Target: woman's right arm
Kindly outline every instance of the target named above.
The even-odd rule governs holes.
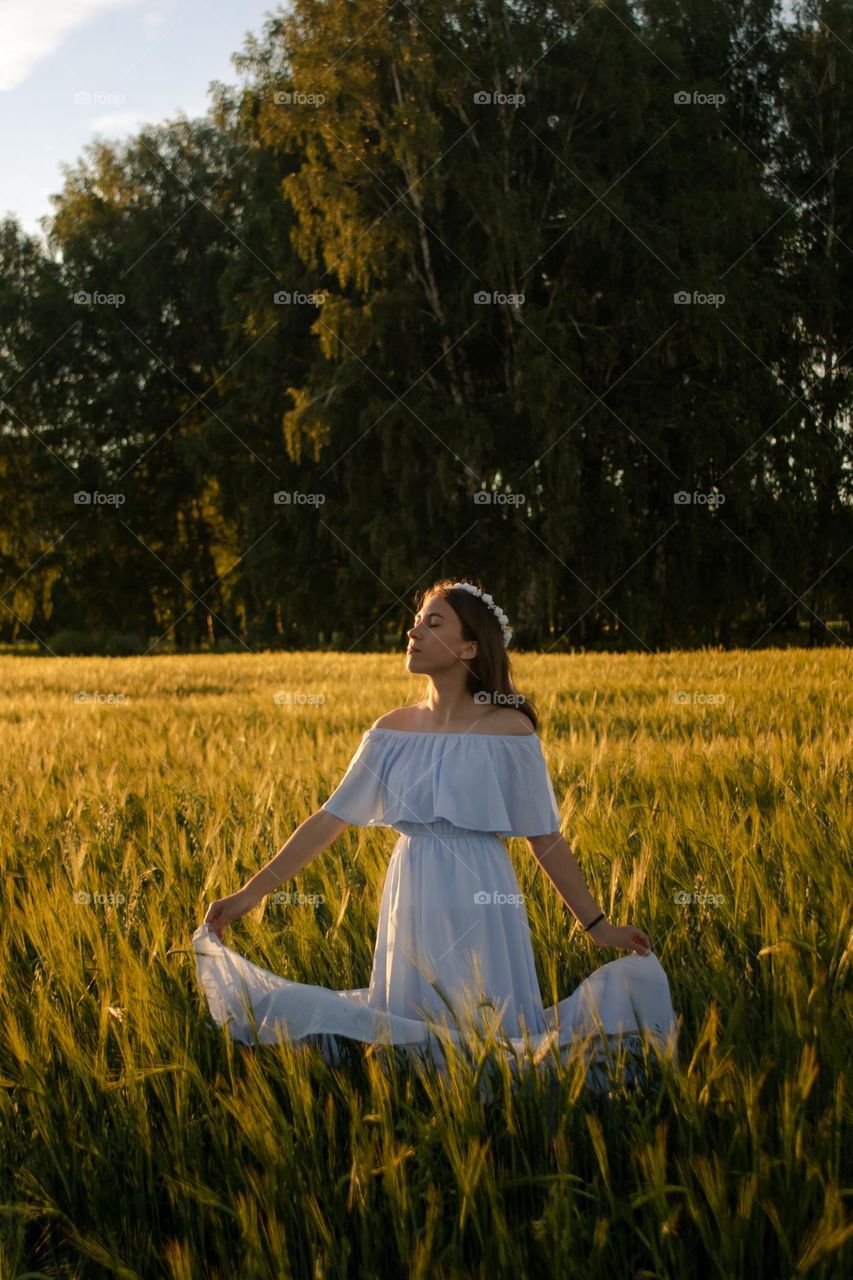
[[[221,940],[221,930],[258,904],[265,895],[303,869],[344,831],[349,824],[321,807],[299,825],[278,853],[234,894],[212,903],[204,921]]]

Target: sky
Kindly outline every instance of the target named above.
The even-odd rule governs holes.
[[[247,31],[261,35],[266,14],[289,6],[267,0],[0,0],[0,218],[13,214],[29,235],[42,235],[38,219],[54,212],[48,196],[63,187],[62,162],[74,164],[92,140],[125,138],[144,124],[153,124],[185,114],[189,118],[205,115],[210,104],[209,85],[214,79],[234,85],[240,79],[230,60],[232,54],[243,50]],[[793,0],[785,0],[786,13]]]
[[[54,211],[48,195],[63,188],[62,162],[75,163],[92,140],[127,138],[143,124],[153,124],[185,114],[189,118],[205,115],[210,105],[209,84],[215,80],[236,85],[240,78],[229,59],[244,48],[246,31],[260,36],[266,14],[284,7],[270,0],[28,0],[0,0],[0,218],[13,214],[28,234],[42,236],[38,219]]]

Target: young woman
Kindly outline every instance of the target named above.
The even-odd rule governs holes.
[[[365,733],[337,790],[295,832],[275,857],[234,894],[213,903],[193,937],[199,981],[213,1017],[242,1042],[315,1039],[335,1061],[334,1037],[435,1048],[434,1026],[457,1040],[474,1026],[493,1029],[519,1051],[526,1043],[537,1057],[588,1034],[633,1040],[648,1033],[663,1047],[676,1029],[668,982],[643,929],[610,923],[583,881],[581,870],[559,831],[559,812],[538,735],[536,711],[514,687],[506,648],[512,634],[505,614],[476,582],[440,580],[420,596],[406,651],[407,671],[426,678],[426,695],[418,705],[398,708],[380,717]],[[304,867],[351,824],[394,827],[398,834],[384,883],[369,987],[344,992],[293,982],[254,965],[222,943],[222,930]],[[527,916],[514,869],[501,836],[522,836],[572,912],[596,944],[634,953],[603,965],[558,1005],[544,1009],[535,969]]]

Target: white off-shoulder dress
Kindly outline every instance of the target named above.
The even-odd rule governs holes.
[[[335,1038],[424,1048],[433,1057],[448,1034],[456,1043],[467,1039],[474,1025],[493,1032],[517,1061],[520,1053],[537,1062],[581,1037],[600,1045],[651,1038],[664,1050],[677,1029],[667,977],[654,953],[624,955],[598,968],[556,1006],[544,1008],[537,978],[527,916],[517,877],[502,836],[534,837],[559,831],[560,815],[538,735],[408,731],[373,727],[365,732],[343,778],[322,808],[351,824],[392,827],[398,834],[384,882],[369,987],[339,991],[291,981],[247,961],[202,924],[192,937],[199,982],[213,1018],[242,1043],[313,1040],[336,1062]]]

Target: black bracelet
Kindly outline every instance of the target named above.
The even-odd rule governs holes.
[[[591,923],[586,926],[583,926],[584,931],[589,931],[593,927],[601,920],[605,918],[605,913],[601,912]]]

